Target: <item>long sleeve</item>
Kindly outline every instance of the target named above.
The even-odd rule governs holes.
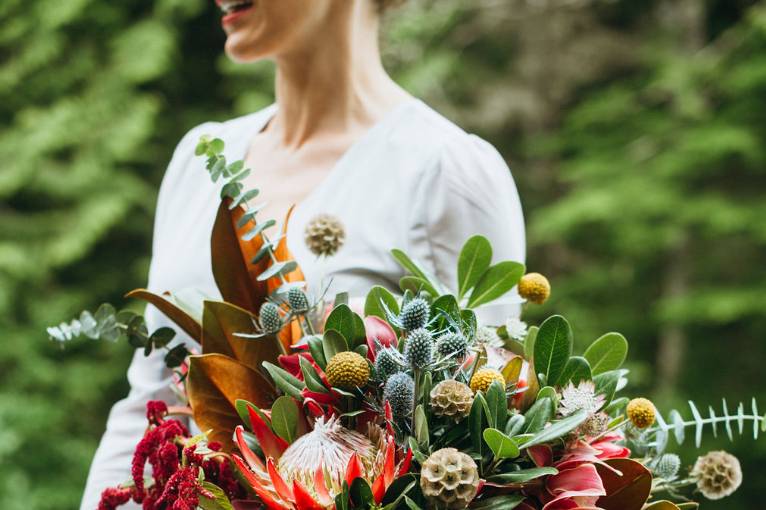
[[[165,366],[162,352],[156,351],[146,358],[141,350],[136,350],[127,375],[130,387],[128,396],[114,405],[109,415],[104,433],[92,463],[80,508],[82,510],[93,510],[97,507],[101,492],[106,488],[126,482],[130,479],[130,469],[133,451],[146,430],[145,405],[150,400],[163,400],[172,405],[178,400],[170,389],[172,373]],[[164,288],[160,277],[165,263],[158,259],[163,249],[164,236],[169,235],[168,227],[172,215],[167,204],[174,196],[183,191],[185,170],[192,156],[197,137],[212,126],[202,125],[190,131],[182,140],[176,149],[163,179],[158,200],[154,228],[153,253],[148,288],[157,292],[176,289]],[[150,331],[165,325],[171,326],[154,307],[148,306],[146,313],[147,326]],[[175,341],[189,341],[188,337],[179,334]],[[129,504],[122,508],[140,508],[135,505]]]
[[[460,250],[467,239],[476,234],[484,235],[491,242],[493,250],[492,263],[507,260],[525,262],[525,229],[520,200],[511,173],[503,159],[490,144],[475,136],[461,133],[446,141],[433,159],[430,170],[424,178],[418,191],[419,203],[415,211],[414,245],[416,254],[430,266],[436,278],[454,292],[457,284],[457,261]],[[480,307],[477,313],[482,321],[492,324],[501,324],[508,316],[520,314],[518,299],[514,290],[494,302]]]

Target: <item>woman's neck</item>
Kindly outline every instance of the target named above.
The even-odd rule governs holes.
[[[333,25],[327,27],[321,40],[305,45],[298,51],[277,58],[276,95],[278,111],[268,128],[286,146],[297,148],[317,133],[342,135],[358,129],[363,130],[372,125],[409,95],[392,81],[382,66],[377,37],[377,16],[355,6],[333,17]],[[362,15],[362,20],[354,18]],[[364,3],[348,3],[359,5]]]

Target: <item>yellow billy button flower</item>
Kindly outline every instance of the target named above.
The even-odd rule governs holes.
[[[370,369],[367,360],[358,353],[350,351],[347,351],[338,353],[332,357],[326,367],[325,372],[329,383],[333,386],[346,389],[352,389],[366,384],[370,376]]]
[[[483,368],[476,371],[470,381],[470,388],[475,394],[479,391],[486,393],[489,388],[494,381],[498,381],[505,386],[505,380],[502,374],[498,370],[490,368]]]
[[[635,398],[628,403],[626,410],[626,414],[633,425],[640,429],[644,429],[649,427],[654,424],[656,417],[656,411],[652,402],[645,398]]]
[[[539,273],[528,273],[521,278],[518,284],[518,291],[520,296],[528,301],[538,304],[542,304],[549,298],[551,291],[550,283],[546,277]]]

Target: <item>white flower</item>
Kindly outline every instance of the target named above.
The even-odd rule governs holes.
[[[565,417],[583,409],[590,415],[596,413],[602,406],[604,402],[604,396],[595,394],[595,384],[591,381],[582,381],[576,386],[571,382],[561,390],[561,399],[559,403],[559,413]]]
[[[511,338],[517,340],[521,340],[525,338],[527,334],[527,324],[519,319],[515,317],[509,317],[505,323],[507,335]]]
[[[497,334],[495,329],[490,327],[482,326],[477,329],[475,336],[475,341],[477,344],[484,345],[496,348],[501,348],[504,344],[501,338]]]

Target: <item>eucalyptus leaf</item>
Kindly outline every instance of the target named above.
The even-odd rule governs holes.
[[[275,276],[284,275],[293,271],[298,267],[295,261],[290,260],[290,261],[277,262],[268,267],[265,271],[258,275],[257,280],[260,281],[266,281]]]

